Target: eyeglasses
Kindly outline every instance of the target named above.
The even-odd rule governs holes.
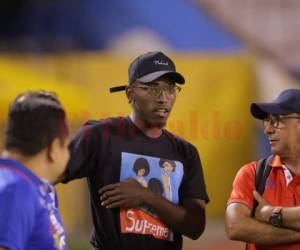
[[[159,85],[155,86],[137,85],[131,85],[131,87],[135,88],[139,88],[145,91],[150,95],[155,97],[161,95],[162,93],[163,92],[168,94],[169,95],[173,95],[178,93],[182,90],[181,89],[180,87],[176,85],[172,85],[160,86]]]
[[[274,128],[280,128],[284,127],[284,120],[291,119],[300,119],[300,116],[292,116],[274,115],[269,115],[268,117],[263,120],[263,125],[265,129],[268,125],[269,124]]]

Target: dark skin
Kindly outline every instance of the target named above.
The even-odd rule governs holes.
[[[203,233],[205,226],[205,212],[204,208],[205,202],[200,200],[192,199],[187,199],[183,200],[182,205],[176,205],[161,196],[146,188],[136,181],[132,179],[128,179],[118,183],[108,185],[99,190],[101,202],[101,205],[107,208],[115,208],[119,207],[126,208],[136,207],[140,205],[145,205],[157,214],[165,224],[186,236],[192,239],[196,239]]]
[[[152,96],[146,91],[142,89],[129,86],[126,91],[127,97],[132,106],[133,111],[130,117],[135,124],[150,137],[155,138],[161,136],[162,130],[165,126],[176,99],[176,94],[171,95],[164,92],[157,96]],[[174,84],[167,79],[162,78],[146,85],[151,86],[166,86],[170,84]],[[141,86],[144,84],[138,82],[134,85]]]
[[[131,178],[117,183],[107,185],[99,190],[101,205],[107,208],[127,208],[136,207],[140,205],[145,205],[158,215],[163,222],[172,229],[192,239],[197,239],[203,233],[205,226],[205,201],[198,199],[183,199],[180,205],[175,204],[149,189],[144,187],[139,183]],[[156,138],[160,136],[175,102],[176,98],[176,93],[172,94],[164,92],[157,96],[151,96],[148,92],[143,89],[138,88],[128,87],[126,93],[133,110],[131,116],[132,121],[149,137]],[[165,86],[169,84],[175,84],[165,77],[163,77],[153,82],[154,85]]]

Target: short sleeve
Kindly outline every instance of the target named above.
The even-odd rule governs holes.
[[[207,204],[209,201],[209,199],[206,191],[206,187],[203,172],[201,161],[197,150],[194,146],[190,145],[189,144],[189,148],[187,152],[187,160],[186,160],[184,169],[185,169],[183,180],[181,187],[180,193],[181,199],[199,199],[204,200]]]
[[[35,214],[34,202],[32,198],[32,191],[27,184],[18,183],[15,183],[4,186],[6,187],[2,186],[0,190],[0,246],[10,249],[17,250],[25,250],[27,241],[30,236],[33,229],[34,229],[35,219],[34,212]]]
[[[71,142],[69,147],[70,151],[70,159],[67,166],[64,178],[62,182],[66,183],[72,180],[89,176],[93,169],[96,165],[97,158],[97,151],[98,153],[101,146],[101,142],[100,144],[101,138],[100,133],[98,133],[95,125],[87,125],[82,127],[74,137]]]
[[[238,172],[234,180],[233,185],[233,189],[231,193],[227,204],[233,203],[235,202],[244,204],[252,210],[254,203],[253,196],[253,192],[255,189],[255,183],[256,163],[252,162],[248,164],[243,166]]]

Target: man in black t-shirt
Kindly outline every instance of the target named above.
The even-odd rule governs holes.
[[[195,240],[203,233],[205,226],[205,205],[208,201],[200,159],[196,148],[188,142],[176,136],[164,129],[180,88],[174,83],[183,84],[185,81],[182,75],[178,73],[172,60],[161,52],[151,52],[138,56],[129,67],[129,80],[128,85],[110,88],[111,92],[126,90],[127,97],[132,107],[132,112],[128,117],[112,118],[105,120],[88,122],[77,134],[71,144],[71,156],[63,183],[78,178],[86,177],[89,186],[94,230],[91,242],[95,249],[104,250],[182,250],[182,234]],[[151,186],[154,178],[160,186],[161,193],[156,191],[147,184]],[[147,168],[138,170],[133,167],[141,159]]]

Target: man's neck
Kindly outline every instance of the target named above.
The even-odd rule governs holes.
[[[147,136],[151,138],[157,138],[161,136],[162,132],[162,128],[154,126],[150,126],[152,125],[146,123],[145,121],[140,119],[133,113],[130,116],[131,121]]]
[[[281,157],[281,159],[283,163],[292,173],[296,175],[300,175],[300,158],[292,157],[288,157],[285,156]]]
[[[45,167],[45,163],[42,155],[38,154],[34,156],[26,156],[18,152],[4,150],[1,155],[1,157],[6,158],[20,162],[21,164],[32,172],[41,179],[50,181],[49,178],[49,174],[47,170],[47,167]]]

